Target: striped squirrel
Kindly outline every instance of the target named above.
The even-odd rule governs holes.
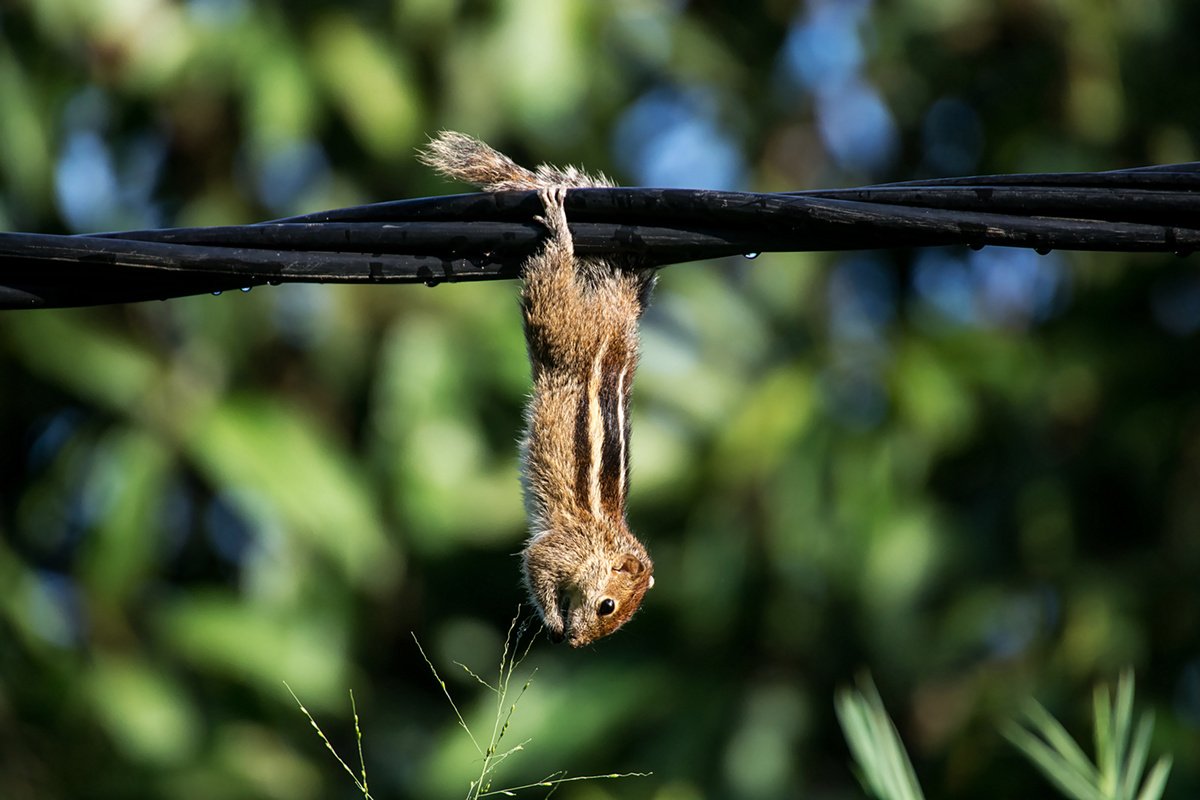
[[[613,632],[631,617],[654,582],[651,558],[627,525],[625,507],[629,484],[629,399],[638,356],[638,323],[655,282],[655,272],[613,259],[576,258],[563,204],[569,187],[613,187],[604,175],[590,176],[572,167],[561,169],[544,164],[531,172],[480,141],[460,133],[442,132],[420,153],[421,160],[445,176],[491,191],[538,189],[545,215],[536,218],[550,232],[542,250],[524,262],[521,303],[533,381],[521,451],[522,482],[530,532],[522,557],[525,585],[552,639],[581,647]]]

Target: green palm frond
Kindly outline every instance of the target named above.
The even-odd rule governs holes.
[[[845,689],[838,691],[835,700],[835,707],[843,732],[859,771],[859,777],[866,790],[879,800],[924,800],[912,766],[895,727],[887,714],[877,690],[869,677],[862,677],[859,690]]]
[[[1119,679],[1114,697],[1105,686],[1095,690],[1093,709],[1096,762],[1092,763],[1079,745],[1047,710],[1035,701],[1030,701],[1023,723],[1011,722],[1003,728],[1004,735],[1036,765],[1048,779],[1072,800],[1160,800],[1171,768],[1171,758],[1160,758],[1149,773],[1145,774],[1154,717],[1148,711],[1135,722],[1133,710],[1134,676],[1127,670]]]

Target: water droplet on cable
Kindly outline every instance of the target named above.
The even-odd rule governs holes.
[[[1051,248],[1045,247],[1038,247],[1034,249],[1036,253],[1043,256],[1047,255],[1051,252]]]
[[[744,258],[751,260],[755,259],[761,254],[758,252],[748,252],[744,254]]]
[[[249,293],[250,292],[252,287],[246,286],[248,287],[243,287],[241,288],[241,292],[245,293]]]
[[[214,296],[219,296],[223,293],[222,292],[221,290],[217,290],[210,293]]]
[[[975,242],[969,244],[970,249],[975,250],[973,251],[978,251],[982,250],[985,246],[985,244],[981,242]]]

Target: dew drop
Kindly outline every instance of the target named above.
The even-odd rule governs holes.
[[[761,253],[755,252],[748,252],[744,254],[744,258],[751,260],[756,259]]]
[[[1034,249],[1036,253],[1043,256],[1047,255],[1051,252],[1051,248],[1045,247],[1038,247]]]
[[[436,280],[431,279],[424,282],[425,286],[432,288],[438,286],[440,282]]]
[[[246,286],[248,287],[242,287],[241,290],[242,293],[248,293],[250,292],[252,287]]]
[[[223,293],[222,292],[221,290],[217,290],[210,293],[214,296],[219,296]]]
[[[984,250],[985,244],[981,242],[975,242],[968,245],[972,250],[977,251]]]

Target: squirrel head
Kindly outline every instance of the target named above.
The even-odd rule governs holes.
[[[648,589],[654,585],[653,564],[642,545],[622,523],[598,537],[595,530],[585,531],[569,526],[547,531],[530,543],[524,554],[525,577],[532,598],[553,641],[565,641],[574,647],[581,647],[612,633],[633,616]]]

